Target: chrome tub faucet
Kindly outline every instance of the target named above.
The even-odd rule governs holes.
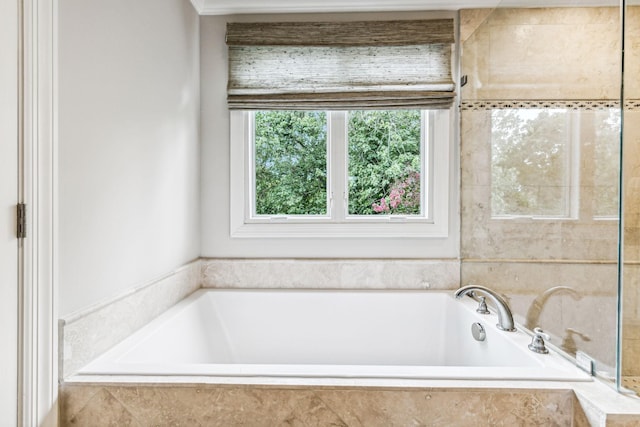
[[[458,289],[455,293],[455,297],[458,299],[471,292],[476,292],[478,291],[484,294],[492,301],[496,308],[498,316],[498,323],[496,326],[500,329],[506,331],[516,331],[513,318],[512,313],[507,303],[500,295],[488,288],[476,285],[469,285]]]

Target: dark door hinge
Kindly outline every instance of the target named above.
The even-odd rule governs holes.
[[[19,203],[17,206],[17,238],[22,239],[27,238],[27,231],[26,208],[26,203]]]

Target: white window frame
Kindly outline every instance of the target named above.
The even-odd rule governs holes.
[[[422,206],[425,211],[422,216],[382,215],[347,215],[347,158],[348,152],[346,148],[347,134],[346,112],[330,112],[327,149],[328,167],[328,192],[330,212],[327,216],[297,215],[255,216],[253,205],[253,136],[253,112],[232,110],[230,114],[230,234],[232,238],[439,238],[449,237],[449,206],[450,148],[451,142],[449,110],[432,110],[423,113],[421,134],[425,137],[423,155],[423,173],[429,190],[423,192]],[[342,170],[330,170],[337,167]]]

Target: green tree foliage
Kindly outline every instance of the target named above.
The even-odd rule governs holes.
[[[256,213],[260,215],[270,215],[327,214],[327,159],[326,155],[327,121],[325,112],[286,111],[260,111],[255,113],[255,141]]]
[[[420,154],[421,128],[421,114],[419,110],[392,110],[382,111],[373,110],[369,111],[353,111],[349,113],[348,133],[349,147],[349,164],[348,168],[349,180],[349,213],[353,215],[388,214],[420,214],[420,186],[421,158]]]
[[[392,111],[354,111],[349,113],[348,135],[349,141],[349,213],[353,215],[390,214],[420,214],[420,180],[421,161],[420,150],[421,114],[419,110],[396,110]],[[327,214],[327,117],[325,112],[285,111],[262,111],[255,113],[255,141],[256,213],[260,215],[279,215]]]

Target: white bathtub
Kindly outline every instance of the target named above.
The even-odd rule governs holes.
[[[414,291],[240,290],[199,290],[145,327],[82,369],[78,375],[121,375],[254,377],[452,379],[542,380],[587,381],[592,378],[561,357],[552,353],[544,356],[527,350],[531,338],[523,331],[506,332],[496,329],[497,315],[480,315],[475,312],[476,303],[469,298],[454,300],[452,292]],[[472,337],[471,324],[479,321],[486,330],[486,341],[479,342]]]

